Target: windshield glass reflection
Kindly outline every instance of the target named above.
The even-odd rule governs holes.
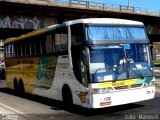
[[[106,81],[119,80],[131,78],[142,78],[148,76],[152,76],[152,72],[151,67],[149,54],[147,54],[147,45],[141,44],[126,44],[124,45],[95,45],[90,47],[90,68],[91,78],[92,82],[101,82]]]

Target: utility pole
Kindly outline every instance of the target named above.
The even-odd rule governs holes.
[[[128,0],[128,9],[130,6],[130,0]]]

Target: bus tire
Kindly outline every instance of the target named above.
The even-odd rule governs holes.
[[[15,92],[19,92],[19,87],[17,79],[15,77],[14,82],[14,88]]]
[[[19,81],[19,90],[20,94],[24,93],[25,92],[23,80],[21,78]]]
[[[73,104],[73,101],[72,94],[70,89],[66,84],[63,88],[62,92],[62,96],[64,105],[67,105],[68,106]]]

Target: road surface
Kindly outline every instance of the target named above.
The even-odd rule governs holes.
[[[160,93],[157,92],[155,98],[152,100],[140,102],[132,104],[122,105],[114,107],[93,110],[85,109],[81,107],[75,106],[69,107],[64,107],[61,102],[45,98],[38,96],[27,94],[26,94],[22,96],[17,96],[14,92],[14,91],[4,88],[0,88],[0,112],[2,120],[131,120],[135,119],[146,120],[149,118],[155,118],[151,120],[160,120]]]

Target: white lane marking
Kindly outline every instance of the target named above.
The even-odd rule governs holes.
[[[10,110],[19,114],[26,114],[13,108],[4,104],[0,103],[1,106]]]

